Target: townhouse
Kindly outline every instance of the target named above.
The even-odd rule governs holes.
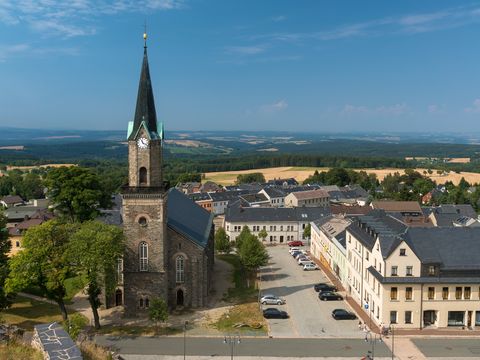
[[[329,196],[327,192],[323,190],[317,189],[312,190],[292,192],[285,197],[285,206],[290,207],[324,207],[329,206]]]
[[[478,260],[480,253],[480,227],[408,227],[393,217],[380,210],[374,210],[367,215],[356,218],[346,229],[347,270],[348,292],[362,307],[367,308],[373,323],[394,324],[400,328],[421,329],[426,327],[441,328],[452,327],[473,328],[480,325],[480,264]]]

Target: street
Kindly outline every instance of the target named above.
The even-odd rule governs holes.
[[[346,301],[319,301],[317,292],[313,289],[314,284],[321,282],[329,282],[321,270],[311,271],[303,271],[294,258],[288,253],[288,246],[267,247],[271,257],[269,265],[261,269],[260,275],[261,279],[261,294],[273,294],[286,299],[286,304],[278,306],[264,305],[263,308],[274,307],[287,311],[290,316],[290,319],[269,319],[269,335],[275,337],[331,337],[364,339],[365,333],[358,328],[358,320],[334,320],[331,315],[332,309],[341,308],[351,311]]]

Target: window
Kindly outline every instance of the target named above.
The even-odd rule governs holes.
[[[435,275],[435,266],[431,266],[433,265],[429,266],[428,267],[428,275],[432,276]]]
[[[427,296],[429,300],[433,300],[434,298],[435,292],[435,288],[433,287],[428,287],[428,289]]]
[[[16,241],[16,247],[20,247],[20,242],[18,241]]]
[[[447,287],[443,287],[442,290],[442,299],[444,300],[448,300],[449,296],[449,288]]]
[[[448,326],[463,326],[464,324],[464,312],[462,311],[449,311],[448,314]]]
[[[469,298],[470,300],[471,294],[471,287],[465,287],[464,290],[464,299],[468,300]]]
[[[139,246],[139,270],[142,271],[148,271],[148,244],[145,242],[141,242]]]
[[[397,287],[392,287],[390,292],[390,296],[391,300],[397,300],[398,295],[398,291]]]
[[[412,311],[405,311],[405,324],[412,324]]]
[[[392,266],[391,269],[391,276],[397,276],[398,274],[398,267],[396,266]]]
[[[369,259],[369,254],[370,253],[366,252],[366,257],[365,255],[367,262]]]
[[[413,274],[413,267],[411,266],[407,266],[406,269],[406,276],[412,276]]]
[[[180,255],[176,259],[176,282],[179,283],[183,283],[184,281],[184,257]]]
[[[148,310],[149,306],[149,300],[147,297],[145,300],[145,308],[147,308]]]
[[[143,308],[144,304],[143,298],[140,298],[139,301],[139,307],[142,308]]]
[[[406,300],[412,300],[413,292],[413,291],[412,287],[407,287],[406,290],[405,296]]]
[[[395,324],[397,323],[397,311],[390,311],[390,323]]]
[[[462,287],[456,287],[455,296],[456,299],[458,300],[462,299]]]
[[[406,249],[400,249],[400,256],[406,256]]]
[[[139,225],[143,227],[147,226],[147,220],[146,218],[142,216],[142,218],[141,216],[138,220]]]
[[[147,169],[145,167],[141,167],[139,170],[139,183],[142,185],[146,185],[147,183]]]

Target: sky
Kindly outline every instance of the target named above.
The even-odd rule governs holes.
[[[111,0],[0,0],[0,126],[51,129],[123,130],[133,118],[143,50],[143,24],[147,24],[149,60],[158,117],[167,130],[219,130],[339,132],[363,131],[370,132],[467,132],[480,130],[480,1],[406,0],[399,1],[369,0]]]

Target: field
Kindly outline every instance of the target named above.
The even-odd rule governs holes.
[[[45,165],[25,166],[7,166],[7,171],[17,169],[23,171],[29,171],[38,168],[46,168],[50,167],[55,168],[64,166],[67,167],[76,166],[76,164],[45,164]]]
[[[239,174],[243,174],[257,172],[263,173],[267,181],[276,178],[295,178],[298,182],[302,182],[316,170],[321,171],[327,171],[329,168],[299,167],[278,167],[276,168],[271,168],[224,172],[213,172],[205,174],[206,178],[205,181],[209,180],[224,185],[230,185],[234,183]],[[438,183],[443,183],[447,181],[451,181],[455,184],[458,184],[462,177],[471,184],[480,183],[480,173],[462,172],[458,173],[452,172],[440,175],[436,173],[436,169],[433,172],[429,177]],[[369,173],[375,173],[380,181],[387,175],[396,172],[404,173],[403,169],[388,168],[386,169],[354,169],[358,171],[363,170]],[[419,168],[416,170],[423,174],[423,172],[427,169]]]

